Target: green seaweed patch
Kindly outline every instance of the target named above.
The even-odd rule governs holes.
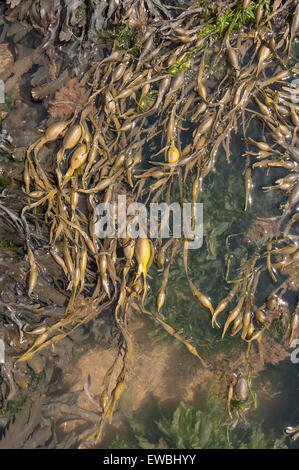
[[[137,31],[136,29],[129,26],[125,21],[121,20],[119,24],[123,27],[122,28],[119,34],[115,37],[117,41],[118,45],[118,47],[123,48],[130,51],[133,54],[135,54],[141,49],[142,45],[137,36]]]
[[[119,49],[123,49],[135,55],[137,54],[142,47],[142,43],[139,41],[136,28],[130,27],[123,19],[118,23],[119,32],[115,32],[108,29],[103,29],[98,32],[98,37],[103,37],[107,36],[116,41],[116,44]]]
[[[162,449],[214,449],[253,448],[286,448],[285,437],[282,433],[278,435],[272,431],[263,430],[261,419],[256,412],[250,414],[250,426],[240,421],[237,425],[227,418],[222,398],[205,389],[200,391],[197,401],[197,406],[181,401],[173,411],[164,408],[163,411],[156,401],[147,404],[151,411],[146,419],[143,408],[138,412],[132,412],[132,393],[127,390],[123,395],[120,401],[121,411],[125,419],[125,430],[110,442],[105,442],[105,448],[117,448],[122,449],[127,448]],[[155,417],[154,426],[151,420]]]
[[[7,186],[11,183],[11,179],[4,175],[5,174],[0,173],[0,190],[1,190]]]
[[[131,27],[123,20],[121,20],[117,27],[120,30],[117,32],[107,29],[103,29],[98,32],[98,36],[102,38],[108,37],[116,41],[116,44],[119,49],[123,49],[127,52],[129,52],[134,55],[138,53],[142,47],[142,43],[139,41],[137,32],[136,28]]]
[[[0,409],[0,414],[3,416],[8,416],[10,417],[14,416],[25,408],[25,398],[23,394],[22,393],[18,393],[12,400],[8,401],[7,405],[4,408]]]
[[[191,404],[181,401],[176,408],[172,412],[165,409],[162,410],[156,401],[146,404],[151,408],[151,412],[148,416],[148,420],[144,418],[144,413],[141,411],[140,413],[132,412],[130,393],[128,392],[121,398],[121,408],[131,432],[126,434],[129,438],[130,442],[136,440],[136,448],[155,449],[161,448],[170,449],[224,448],[226,443],[226,427],[223,408],[221,401],[216,395],[212,395],[205,390],[199,392],[199,396],[200,406],[194,406]],[[124,441],[125,435],[118,437],[118,442]],[[152,416],[156,417],[153,424]]]
[[[142,99],[138,105],[138,111],[142,112],[146,111],[152,107],[156,99],[157,93],[158,95],[158,90],[150,90]]]
[[[223,33],[230,34],[234,30],[239,30],[243,24],[247,24],[254,23],[256,18],[256,11],[260,4],[263,3],[265,7],[269,5],[270,1],[259,0],[258,2],[250,2],[244,11],[241,4],[237,5],[234,9],[228,8],[223,12],[221,10],[219,6],[217,13],[216,18],[210,20],[198,33],[199,37],[204,37],[208,36],[212,34],[217,34],[220,38],[225,34]],[[211,10],[207,9],[207,15],[211,14]]]
[[[280,316],[282,317],[273,319],[271,323],[267,332],[267,334],[271,336],[272,337],[276,338],[277,341],[281,341],[282,340],[285,333],[285,327],[283,323],[283,317],[282,315]]]
[[[4,239],[0,239],[0,248],[7,249],[16,254],[19,254],[21,250],[21,248],[17,246],[11,241],[9,241]]]
[[[79,20],[81,20],[85,18],[86,17],[87,5],[84,3],[82,3],[77,9],[75,15],[75,17]]]
[[[172,75],[176,75],[179,71],[183,71],[187,70],[190,66],[191,64],[190,60],[191,56],[195,54],[202,49],[203,45],[200,47],[194,48],[181,54],[178,58],[174,64],[167,69],[167,73],[171,74]]]

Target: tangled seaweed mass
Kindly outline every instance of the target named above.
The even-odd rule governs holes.
[[[108,310],[120,334],[118,355],[105,376],[99,402],[100,412],[96,428],[87,438],[99,439],[104,423],[111,420],[117,403],[125,387],[135,341],[129,327],[132,309],[144,313],[198,358],[200,367],[208,367],[208,362],[185,335],[171,326],[163,314],[168,281],[174,261],[182,255],[187,281],[193,295],[209,313],[212,327],[221,328],[221,339],[228,333],[247,344],[246,356],[250,361],[250,348],[256,341],[262,354],[262,338],[274,319],[284,312],[286,319],[287,344],[291,345],[299,326],[299,302],[296,298],[299,281],[298,244],[299,162],[298,139],[298,66],[296,62],[296,35],[299,23],[299,3],[292,1],[203,1],[117,0],[86,3],[82,0],[8,1],[1,38],[11,35],[10,22],[20,22],[25,30],[13,33],[24,36],[30,26],[42,40],[31,55],[0,75],[5,82],[7,92],[13,90],[19,78],[35,64],[40,64],[31,81],[31,99],[42,101],[48,108],[50,118],[42,135],[25,144],[22,191],[17,208],[11,205],[9,192],[1,192],[0,214],[23,241],[25,248],[23,291],[18,299],[2,302],[5,321],[13,331],[16,338],[10,345],[14,367],[33,359],[35,354],[64,339],[75,330]],[[188,249],[189,238],[149,239],[146,227],[138,240],[132,237],[126,224],[123,237],[99,238],[97,204],[113,202],[117,210],[118,195],[126,195],[129,202],[148,204],[163,201],[190,202],[193,225],[195,205],[204,189],[204,181],[222,155],[231,164],[231,137],[235,133],[241,134],[245,150],[239,156],[244,168],[244,213],[251,204],[254,173],[280,168],[283,175],[271,185],[260,188],[265,192],[279,190],[281,204],[269,218],[257,218],[247,232],[248,257],[239,267],[236,279],[230,279],[231,257],[227,257],[226,280],[233,287],[217,305],[192,279],[187,262],[193,251]],[[148,271],[153,262],[164,271],[154,310],[147,305]],[[41,297],[45,278],[60,288],[59,308],[54,312]],[[228,387],[227,410],[231,418],[231,401],[237,390],[242,400],[247,384],[232,379]],[[256,296],[262,273],[267,274],[273,291],[261,301]],[[0,140],[1,148],[16,159],[16,150],[3,131]],[[12,372],[2,365],[2,372],[7,384],[7,401],[13,392]],[[52,274],[42,263],[51,256],[53,264]],[[112,369],[120,359],[122,365],[116,377]],[[293,439],[299,436],[297,428],[293,428]]]

